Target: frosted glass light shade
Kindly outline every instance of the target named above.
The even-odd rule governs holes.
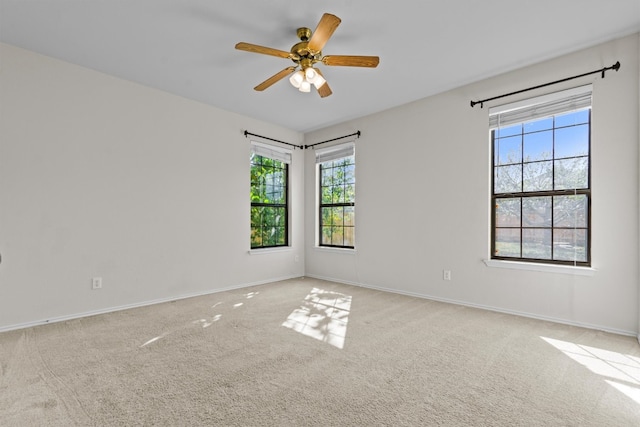
[[[302,92],[310,92],[310,90],[311,84],[307,81],[306,80],[301,82],[299,89]]]
[[[316,78],[315,78],[313,83],[316,89],[318,89],[323,86],[326,82],[326,80],[319,74],[317,74]]]
[[[304,72],[303,71],[299,71],[295,73],[289,79],[292,85],[296,88],[300,88],[300,87],[304,80],[305,76]]]
[[[307,69],[306,67],[305,74],[306,80],[310,83],[314,83],[315,80],[318,75],[317,71],[312,67],[308,67]]]

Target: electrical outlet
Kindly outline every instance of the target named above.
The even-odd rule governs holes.
[[[102,278],[100,277],[96,277],[92,278],[92,289],[94,290],[103,288],[102,287]]]
[[[450,281],[451,279],[451,271],[449,270],[443,270],[443,280]]]

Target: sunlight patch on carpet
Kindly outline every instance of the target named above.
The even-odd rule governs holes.
[[[206,318],[196,320],[191,323],[195,324],[199,324],[204,328],[206,328],[212,325],[213,323],[219,321],[222,316],[221,314],[217,314],[210,319],[206,319]]]
[[[222,314],[218,313],[209,318],[200,318],[192,321],[191,324],[200,326],[203,328],[207,328],[211,326],[222,318]],[[184,327],[179,327],[150,339],[138,347],[142,348],[157,342],[161,339],[174,332],[183,328]],[[261,292],[249,292],[243,295],[244,298],[248,300],[253,298],[257,296]],[[242,307],[246,304],[243,302],[239,302],[232,305],[232,309],[237,309]],[[218,308],[216,307],[223,305],[223,302],[218,302],[211,306],[212,309]]]
[[[606,383],[610,385],[636,402],[640,404],[640,358],[620,353],[550,338],[540,337],[545,341],[553,346],[575,361],[586,367],[592,372],[605,378]]]
[[[140,348],[144,347],[159,340],[159,339],[164,338],[165,335],[163,334],[164,335],[157,336],[149,340],[140,346]]]
[[[282,325],[299,333],[321,341],[341,349],[344,347],[346,336],[348,317],[351,308],[352,296],[336,292],[313,288],[305,298],[300,308],[294,310]]]

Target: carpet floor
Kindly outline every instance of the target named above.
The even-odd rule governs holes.
[[[635,338],[308,278],[302,278],[2,333],[0,337],[0,426],[510,426],[640,426],[640,346]]]

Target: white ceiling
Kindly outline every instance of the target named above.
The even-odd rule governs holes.
[[[247,0],[222,1],[208,0],[0,0],[0,41],[235,112],[304,132],[380,111],[469,83],[619,37],[640,31],[640,0],[343,0],[339,1]],[[289,60],[235,50],[235,43],[242,41],[288,51],[297,41],[296,28],[306,26],[313,30],[324,12],[336,14],[343,21],[322,51],[326,55],[378,55],[381,63],[376,69],[321,66],[334,94],[322,100],[316,93],[299,93],[284,79],[262,93],[253,91],[254,86],[293,63]],[[558,78],[565,77],[559,69]]]

